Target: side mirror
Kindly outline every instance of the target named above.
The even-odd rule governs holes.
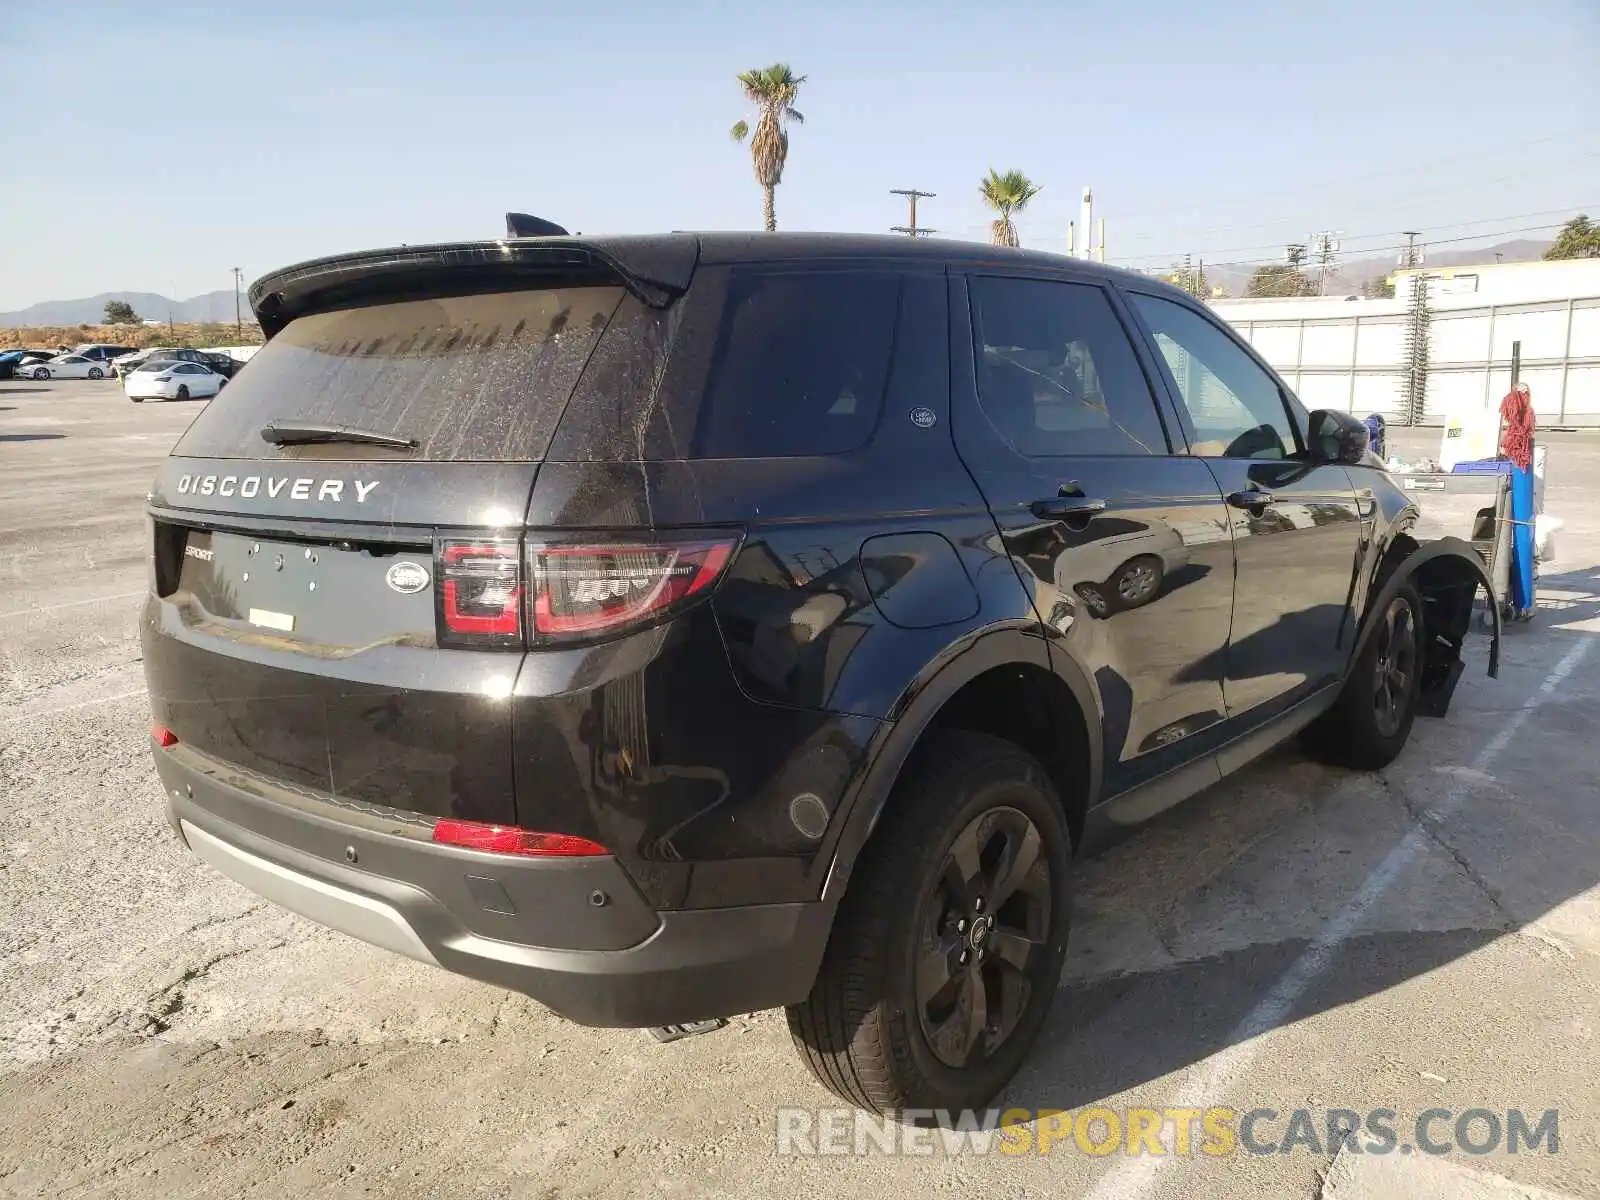
[[[1366,424],[1352,415],[1336,410],[1323,409],[1312,412],[1309,418],[1309,450],[1312,461],[1348,465],[1362,465],[1366,460],[1369,448],[1370,434]]]

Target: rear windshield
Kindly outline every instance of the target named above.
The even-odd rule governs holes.
[[[517,291],[399,302],[310,315],[295,320],[250,358],[250,363],[198,417],[173,451],[178,456],[221,458],[336,457],[345,459],[401,456],[407,461],[535,461],[543,458],[576,379],[622,297],[620,287],[579,287]],[[414,439],[418,449],[408,452],[352,444],[277,447],[260,438],[264,424],[343,424],[363,431]]]

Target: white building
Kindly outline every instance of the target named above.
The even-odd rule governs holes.
[[[1429,369],[1424,423],[1439,424],[1453,411],[1496,406],[1509,389],[1512,344],[1521,342],[1521,380],[1528,384],[1541,426],[1600,426],[1600,260],[1588,259],[1403,270],[1394,275],[1396,295],[1391,301],[1354,298],[1233,299],[1213,301],[1212,308],[1250,340],[1310,408],[1338,408],[1363,416],[1376,411],[1392,419],[1401,416],[1406,374],[1406,325],[1417,278],[1426,278],[1429,296]]]

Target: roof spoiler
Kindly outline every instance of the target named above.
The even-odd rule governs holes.
[[[549,236],[569,237],[569,231],[553,222],[524,213],[508,212],[506,216],[506,235],[511,238]]]
[[[268,340],[294,319],[307,313],[427,294],[447,294],[505,279],[508,274],[525,278],[531,287],[563,284],[619,282],[650,307],[664,308],[688,290],[699,259],[699,240],[694,234],[585,238],[554,234],[512,236],[500,241],[397,247],[315,260],[272,272],[251,286],[248,300]]]

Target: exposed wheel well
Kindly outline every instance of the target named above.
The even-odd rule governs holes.
[[[1075,846],[1080,843],[1089,799],[1090,763],[1087,726],[1083,714],[1069,686],[1050,672],[1032,664],[1015,663],[994,668],[965,683],[944,705],[919,738],[919,745],[948,729],[966,729],[1011,741],[1043,763],[1061,800]]]

